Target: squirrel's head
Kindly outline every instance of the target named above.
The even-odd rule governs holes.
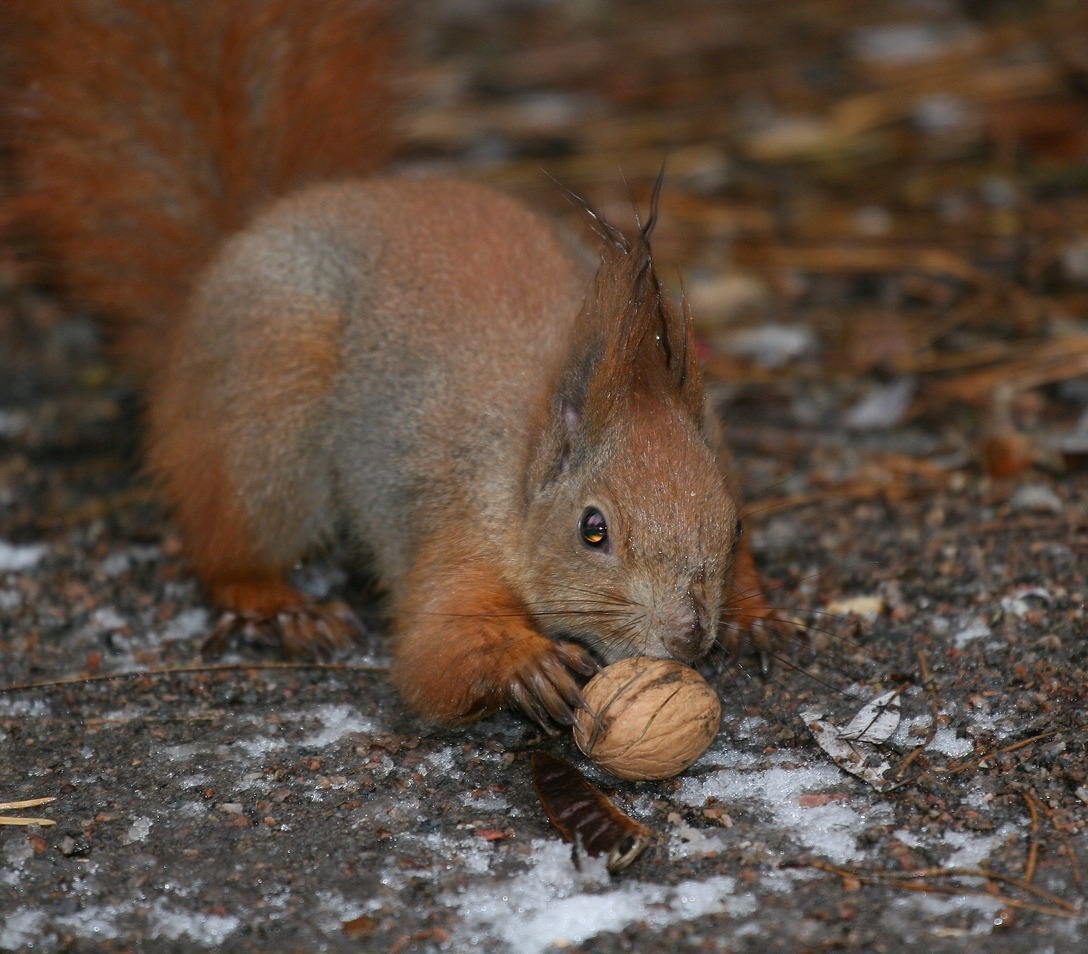
[[[724,598],[731,581],[739,529],[737,509],[704,423],[704,394],[688,315],[668,302],[653,266],[650,244],[657,204],[657,189],[651,215],[633,242],[594,214],[604,240],[602,260],[575,327],[567,360],[540,415],[526,473],[523,594],[530,610],[546,633],[569,635],[586,643],[607,662],[629,655],[672,656],[689,662],[705,654],[716,640]]]

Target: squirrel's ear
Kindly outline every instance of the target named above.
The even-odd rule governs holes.
[[[528,481],[526,492],[530,497],[547,487],[570,470],[576,454],[582,443],[584,419],[582,409],[562,389],[553,396],[532,440],[529,464],[526,470]]]
[[[553,479],[569,471],[577,447],[582,433],[583,421],[582,411],[564,397],[559,396],[557,400],[558,405],[551,428],[552,433],[548,443],[551,447],[550,462],[546,479]]]
[[[583,412],[563,397],[560,402],[561,440],[559,467],[561,472],[568,470],[576,442],[581,435],[583,423]]]
[[[583,339],[574,354],[575,377],[581,390],[581,409],[588,429],[606,427],[616,409],[617,399],[626,396],[651,395],[656,399],[677,400],[697,423],[702,420],[704,393],[691,319],[686,300],[677,308],[668,298],[653,264],[650,239],[656,218],[656,191],[651,217],[628,249],[610,243],[603,246],[602,260],[581,318]]]
[[[658,219],[666,169],[663,163],[652,190],[649,214],[632,248],[632,256],[638,261],[633,282],[632,303],[637,303],[644,322],[649,322],[652,339],[658,346],[658,360],[663,357],[666,371],[682,402],[697,421],[703,419],[704,391],[688,300],[682,295],[679,308],[669,301],[654,267],[651,242]],[[653,355],[645,355],[641,359],[653,362]]]
[[[702,419],[704,413],[705,393],[702,375],[694,333],[694,328],[688,299],[685,294],[681,299],[679,315],[674,312],[671,321],[680,343],[680,355],[676,371],[680,395],[685,404],[696,418]]]

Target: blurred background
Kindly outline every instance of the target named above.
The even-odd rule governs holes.
[[[900,435],[898,448],[946,467],[977,466],[998,479],[1014,476],[1033,464],[1061,471],[1083,467],[1088,441],[1088,8],[1077,2],[944,2],[940,0],[712,2],[489,2],[428,3],[424,26],[412,27],[417,65],[407,80],[409,166],[482,179],[523,194],[586,231],[556,180],[626,226],[646,208],[653,179],[664,162],[668,170],[656,247],[666,278],[689,297],[714,375],[727,384],[735,407],[776,408],[785,424],[861,433],[924,424],[927,437]],[[750,438],[747,415],[730,416],[736,439]],[[896,488],[904,473],[870,474]],[[937,475],[922,467],[908,476],[922,482]]]

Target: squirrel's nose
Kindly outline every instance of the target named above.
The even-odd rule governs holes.
[[[666,648],[675,658],[685,662],[691,662],[704,655],[709,648],[708,636],[709,618],[705,601],[694,587],[689,590],[684,611],[681,616],[668,626],[663,640]]]
[[[697,619],[693,617],[684,624],[673,628],[665,635],[664,642],[667,649],[672,656],[684,662],[692,662],[704,653],[705,630]]]

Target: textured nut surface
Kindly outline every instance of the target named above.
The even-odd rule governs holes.
[[[712,743],[720,727],[721,709],[717,694],[696,671],[674,660],[630,657],[606,667],[583,688],[583,696],[593,712],[578,711],[573,729],[577,746],[601,768],[618,777],[631,780],[660,779],[677,775],[694,762]]]

